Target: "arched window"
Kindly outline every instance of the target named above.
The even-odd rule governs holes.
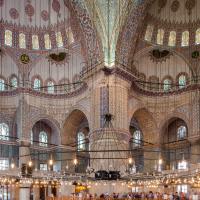
[[[164,91],[169,91],[171,88],[172,81],[169,79],[165,79],[163,82],[163,87]]]
[[[5,89],[5,80],[4,79],[0,79],[0,91],[4,91]]]
[[[33,89],[39,91],[41,87],[41,80],[39,78],[35,78],[34,81],[33,85]]]
[[[32,48],[36,50],[39,49],[39,43],[38,36],[36,35],[32,35]]]
[[[140,147],[142,143],[142,136],[141,131],[137,130],[135,132],[134,130],[133,137],[133,147]]]
[[[179,88],[181,89],[185,87],[186,85],[186,76],[184,75],[180,75],[178,79]]]
[[[33,143],[33,131],[31,130],[30,138],[31,142],[32,145]]]
[[[77,89],[79,86],[79,77],[80,79],[79,75],[75,74],[77,75],[74,75],[73,80],[73,85],[74,89]]]
[[[149,82],[150,86],[149,84],[150,88],[148,89],[153,90],[159,90],[159,78],[155,76],[151,76],[149,79],[150,84]]]
[[[184,31],[182,34],[182,41],[181,45],[184,46],[189,46],[189,31]]]
[[[19,46],[20,48],[25,49],[26,47],[26,41],[25,34],[21,33],[19,35]]]
[[[66,33],[69,43],[70,44],[74,42],[74,37],[72,32],[71,27],[70,27],[66,29]]]
[[[80,132],[78,132],[77,136],[78,150],[84,150],[85,148],[85,137],[84,133]]]
[[[47,147],[48,143],[48,137],[46,132],[45,131],[41,131],[39,135],[39,146]]]
[[[145,88],[146,84],[145,85],[146,78],[145,74],[141,73],[139,75],[140,82],[138,82],[141,87],[144,88]]]
[[[0,170],[8,170],[9,168],[9,159],[0,159]],[[5,194],[5,193],[4,192],[4,194]]]
[[[145,40],[150,42],[152,38],[154,26],[152,25],[148,25],[146,30],[145,39]]]
[[[63,41],[61,32],[56,32],[56,37],[57,47],[63,47]]]
[[[185,126],[180,126],[177,130],[177,139],[180,140],[186,138],[187,134],[187,130]]]
[[[5,123],[1,123],[0,126],[0,140],[9,140],[9,128],[7,124]]]
[[[17,77],[13,76],[10,81],[12,89],[14,89],[18,87],[18,82]]]
[[[54,82],[52,81],[48,81],[47,84],[47,92],[52,94],[53,92],[54,94],[54,89],[55,91],[54,86]]]
[[[168,45],[171,46],[175,46],[176,44],[176,32],[175,31],[171,31],[169,37]]]
[[[185,161],[179,161],[178,163],[178,167],[176,167],[180,170],[186,170],[187,168],[187,161],[183,160]]]
[[[71,88],[70,81],[67,79],[63,79],[59,81],[59,85],[61,86],[57,87],[60,92],[63,93],[68,93],[69,92]]]
[[[51,49],[51,42],[49,34],[45,34],[44,37],[45,49]]]
[[[200,28],[196,30],[195,42],[196,44],[200,44]]]
[[[157,44],[162,45],[163,45],[164,34],[164,30],[162,29],[158,29],[157,36]]]
[[[5,30],[5,45],[12,46],[12,32],[9,30]]]

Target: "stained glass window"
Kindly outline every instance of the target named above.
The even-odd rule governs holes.
[[[62,37],[61,32],[56,32],[56,38],[57,46],[59,47],[63,47],[63,41]]]
[[[25,34],[21,33],[19,35],[19,46],[20,48],[25,49],[26,47],[26,41]]]
[[[175,31],[171,31],[169,37],[168,45],[171,46],[175,46],[176,44],[176,32]]]
[[[39,91],[41,86],[41,80],[39,78],[35,78],[34,81],[33,86],[34,84],[34,90],[35,90]]]
[[[5,89],[5,80],[4,79],[0,79],[0,91],[4,91]]]
[[[45,49],[51,49],[51,41],[49,35],[50,34],[45,34],[44,37]]]
[[[32,48],[35,49],[39,49],[39,43],[38,36],[36,35],[32,35]]]
[[[141,87],[145,88],[146,84],[145,85],[146,78],[145,74],[141,73],[140,72],[139,77],[141,82],[138,83],[142,86]]]
[[[78,150],[84,150],[85,148],[85,135],[81,132],[80,131],[77,135],[78,145]]]
[[[182,34],[182,41],[181,45],[184,46],[188,46],[189,44],[189,31],[184,31]]]
[[[195,41],[196,44],[200,44],[200,28],[196,30],[196,35],[195,38],[196,36]]]
[[[0,126],[0,140],[9,140],[9,128],[7,124],[5,123],[1,123]]]
[[[183,161],[179,161],[178,164],[178,168],[179,170],[183,170],[187,169],[187,161],[185,160],[181,160]]]
[[[180,89],[185,87],[186,85],[186,76],[184,75],[180,75],[178,80],[179,86]]]
[[[47,147],[48,143],[47,145],[48,141],[48,137],[46,132],[45,131],[41,131],[39,135],[39,145],[45,147]]]
[[[48,81],[47,84],[47,92],[52,94],[53,92],[54,94],[54,82],[52,81]]]
[[[9,30],[5,30],[5,45],[12,46],[12,32]]]
[[[7,159],[0,159],[0,170],[5,170],[9,169],[9,160]]]
[[[153,31],[154,27],[153,25],[148,25],[146,30],[145,39],[145,40],[150,42],[152,38]]]
[[[135,132],[134,130],[133,137],[133,146],[136,147],[140,147],[142,143],[142,136],[141,131],[137,130]]]
[[[163,45],[164,34],[164,30],[162,29],[158,29],[157,36],[157,44],[162,45]]]
[[[33,131],[31,130],[30,138],[31,142],[32,145],[33,143]]]
[[[171,83],[172,83],[170,79],[165,79],[163,82],[164,85],[163,86],[164,91],[169,91],[171,88]]]
[[[48,168],[47,164],[43,163],[40,163],[39,168],[41,171],[47,171],[48,169]]]
[[[15,76],[11,78],[11,83],[12,89],[14,89],[18,87],[18,83],[17,76],[16,78]]]
[[[150,90],[159,90],[159,78],[155,76],[151,76],[149,79],[150,85]]]
[[[70,44],[74,42],[74,38],[71,28],[67,28],[69,29],[66,29],[66,33],[69,43]]]
[[[177,131],[177,139],[180,140],[186,138],[187,134],[187,130],[185,126],[180,126]]]

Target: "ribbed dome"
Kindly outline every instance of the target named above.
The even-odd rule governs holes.
[[[149,14],[157,19],[168,22],[175,23],[188,23],[195,22],[200,19],[200,11],[199,13],[200,5],[200,1],[192,0],[156,0],[152,5],[148,12]]]
[[[69,17],[69,12],[63,1],[55,0],[0,0],[1,20],[8,23],[24,26],[26,26],[31,27],[29,26],[38,27],[47,27],[51,25],[55,26],[57,24],[67,20]]]

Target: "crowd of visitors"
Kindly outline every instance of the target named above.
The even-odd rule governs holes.
[[[177,192],[173,193],[165,193],[153,192],[151,191],[147,193],[143,192],[127,193],[122,194],[116,193],[114,193],[110,195],[107,193],[103,193],[100,195],[94,194],[94,195],[87,193],[85,197],[84,195],[79,196],[79,199],[92,199],[90,200],[97,199],[115,199],[140,200],[200,200],[200,192],[198,195],[197,193],[191,194],[186,194],[182,192],[180,193]]]
[[[111,194],[111,195],[107,193],[103,193],[100,195],[95,194],[93,195],[87,192],[76,193],[72,193],[71,196],[54,197],[53,195],[47,198],[47,200],[200,200],[200,191],[197,195],[197,193],[190,194],[186,194],[182,192],[180,193],[177,192],[173,193],[165,193],[153,192],[151,191],[147,193],[143,192],[125,193],[123,194],[119,193],[115,193]]]

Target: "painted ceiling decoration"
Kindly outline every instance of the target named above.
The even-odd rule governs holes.
[[[116,59],[117,63],[122,64],[120,65],[128,66],[129,62],[129,58],[132,54],[131,52],[135,50],[136,44],[135,46],[139,33],[137,31],[139,27],[142,23],[145,16],[145,14],[146,8],[154,2],[154,0],[142,0],[138,1],[134,1],[133,5],[128,16],[126,20],[126,22],[123,27],[123,31],[121,33],[118,38],[116,50],[117,56],[116,54]]]
[[[106,66],[111,66],[115,63],[116,57],[116,48],[119,35],[129,14],[131,11],[133,6],[137,6],[143,3],[143,1],[141,0],[129,0],[125,1],[117,0],[96,0],[94,1],[86,0],[86,4],[91,17],[94,21],[95,26],[98,31],[99,36],[101,39],[104,55],[104,62]]]
[[[157,63],[158,62],[164,62],[167,60],[165,59],[171,58],[169,57],[173,55],[173,53],[165,49],[154,49],[150,51],[149,54],[150,57],[152,61]]]
[[[154,5],[148,10],[148,14],[154,13],[155,8],[160,13],[161,19],[166,16],[162,14],[169,11],[176,14],[184,8],[188,10],[188,14],[190,12],[191,18],[193,15],[194,7],[200,5],[196,0],[185,0],[181,1],[177,0],[128,0],[124,1],[118,0],[96,0],[92,1],[88,0],[6,0],[0,0],[0,8],[2,11],[1,21],[7,26],[13,25],[20,28],[25,27],[33,27],[32,32],[33,34],[35,30],[40,38],[41,32],[39,33],[37,28],[42,28],[41,30],[59,26],[62,27],[62,34],[67,35],[63,32],[65,26],[70,25],[76,39],[80,41],[83,53],[87,61],[87,65],[95,66],[93,65],[96,63],[104,62],[106,66],[112,67],[117,61],[118,63],[128,65],[131,52],[134,51],[135,46],[139,33],[137,29],[143,25],[143,20],[147,14],[146,9],[150,4]],[[55,46],[53,40],[52,42],[53,49]],[[174,3],[173,9],[175,12],[171,10]]]
[[[158,2],[158,6],[159,10],[158,8],[158,13],[160,13],[162,9],[166,6],[167,2],[167,0],[159,0]]]
[[[71,12],[72,28],[74,33],[82,33],[79,35],[81,38],[81,43],[84,56],[87,57],[87,65],[90,67],[95,66],[93,65],[97,64],[102,61],[103,57],[101,47],[100,40],[97,36],[97,32],[95,27],[92,23],[91,17],[90,17],[87,6],[85,5],[85,1],[83,0],[63,0],[65,5],[65,7],[69,8],[70,12]]]
[[[165,1],[165,5],[164,7],[163,5],[161,10],[160,7],[160,6],[159,2],[162,1],[164,2],[164,0],[155,0],[150,7],[149,11],[148,9],[148,14],[159,19],[167,22],[176,23],[194,23],[198,20],[200,19],[200,15],[199,11],[200,7],[200,1],[196,0],[169,0]],[[160,11],[159,15],[158,16],[157,12],[160,9]]]
[[[57,52],[49,54],[49,56],[47,57],[49,61],[53,64],[53,63],[57,65],[61,65],[68,62],[70,57],[70,56],[68,52],[60,51],[62,52],[55,53]]]
[[[174,0],[171,5],[171,8],[172,12],[177,12],[178,8],[179,10],[180,4],[178,0]]]
[[[54,25],[61,22],[66,21],[69,19],[69,10],[64,6],[64,2],[63,1],[53,0],[9,0],[3,1],[5,0],[0,0],[1,18],[3,21],[14,24],[24,26],[33,26],[38,28],[41,27],[47,27],[50,25]],[[49,7],[49,3],[50,1],[50,5]]]

